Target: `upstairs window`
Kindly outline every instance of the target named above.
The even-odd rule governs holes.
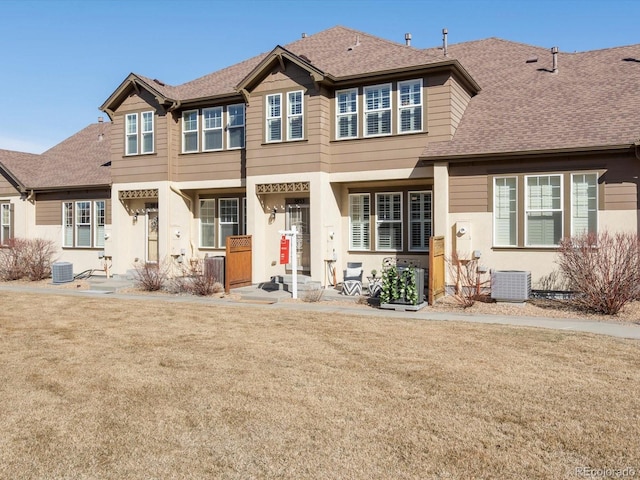
[[[364,95],[365,99],[364,106],[365,136],[374,136],[387,135],[391,134],[391,84],[385,84],[376,86],[364,87]]]
[[[0,206],[0,244],[6,244],[8,240],[12,237],[11,224],[11,203],[2,203]]]
[[[399,133],[419,132],[422,131],[422,80],[418,79],[398,83],[398,117],[399,115],[398,125]]]
[[[233,149],[244,148],[245,144],[245,104],[238,104],[236,105],[231,105],[227,107],[228,123],[228,149]]]
[[[377,217],[376,246],[376,250],[389,251],[401,251],[403,243],[402,228],[402,193],[382,193],[376,194],[376,213]]]
[[[303,91],[288,92],[287,119],[287,140],[298,140],[303,139]]]
[[[350,89],[336,92],[336,139],[356,138],[358,136],[357,105],[357,89]]]
[[[198,152],[198,110],[184,111],[182,119],[183,153]]]
[[[125,114],[125,155],[137,155],[138,153],[147,154],[154,153],[154,112],[148,111],[140,114],[136,113]],[[139,117],[141,121],[139,126]]]
[[[267,95],[266,100],[266,142],[278,142],[282,140],[282,127],[281,94],[273,94],[271,95]]]
[[[141,151],[143,154],[154,153],[154,117],[153,112],[142,112],[142,128]]]
[[[126,143],[125,147],[125,151],[126,155],[138,155],[138,116],[137,112],[132,114],[127,114],[125,118]]]
[[[216,107],[214,108],[207,108],[202,110],[203,122],[203,151],[221,150],[223,147],[223,138],[222,107]]]
[[[349,248],[352,250],[370,250],[370,194],[349,194],[349,220],[350,224],[349,235]]]

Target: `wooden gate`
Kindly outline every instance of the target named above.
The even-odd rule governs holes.
[[[445,249],[444,236],[439,236],[437,237],[430,237],[429,260],[429,289],[428,287],[429,296],[428,301],[429,305],[433,305],[436,300],[445,295]]]
[[[248,286],[252,284],[252,237],[249,235],[245,236],[228,236],[226,239],[225,279],[225,292],[229,293],[232,288],[236,288],[244,286]]]

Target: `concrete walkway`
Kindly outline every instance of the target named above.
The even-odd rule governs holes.
[[[359,306],[354,303],[353,307],[347,306],[343,300],[339,304],[331,299],[347,300],[335,290],[326,290],[323,301],[310,303],[300,302],[282,302],[277,300],[292,297],[286,292],[265,292],[254,286],[234,290],[234,298],[227,297],[223,298],[168,295],[164,296],[131,294],[117,291],[131,285],[130,281],[112,280],[108,282],[95,282],[96,287],[89,290],[72,289],[54,286],[50,287],[35,287],[25,284],[0,283],[0,291],[31,292],[46,295],[52,294],[78,296],[101,296],[107,301],[112,298],[143,300],[144,301],[215,304],[239,307],[254,307],[291,310],[303,312],[309,311],[322,312],[333,315],[358,315],[378,317],[434,321],[456,321],[491,324],[497,324],[541,328],[606,335],[616,337],[640,340],[640,324],[625,324],[576,318],[574,319],[496,315],[484,315],[450,312],[442,312],[431,310],[428,306],[416,312],[406,312]]]

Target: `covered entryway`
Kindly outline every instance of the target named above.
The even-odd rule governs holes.
[[[310,206],[306,197],[301,199],[287,199],[286,212],[286,229],[290,230],[294,225],[298,231],[296,244],[297,266],[298,273],[310,273],[311,255],[310,240],[311,242],[310,219]],[[292,273],[292,268],[290,264],[286,264],[287,273]]]

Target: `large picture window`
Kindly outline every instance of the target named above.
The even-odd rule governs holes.
[[[402,193],[378,193],[376,196],[376,214],[377,218],[376,227],[376,249],[384,251],[401,251],[403,243],[402,226]]]
[[[349,197],[349,248],[352,250],[370,250],[370,194],[350,194]]]
[[[104,246],[104,240],[106,220],[106,200],[99,200],[95,201],[86,201],[62,202],[62,243],[63,247],[93,248]]]

